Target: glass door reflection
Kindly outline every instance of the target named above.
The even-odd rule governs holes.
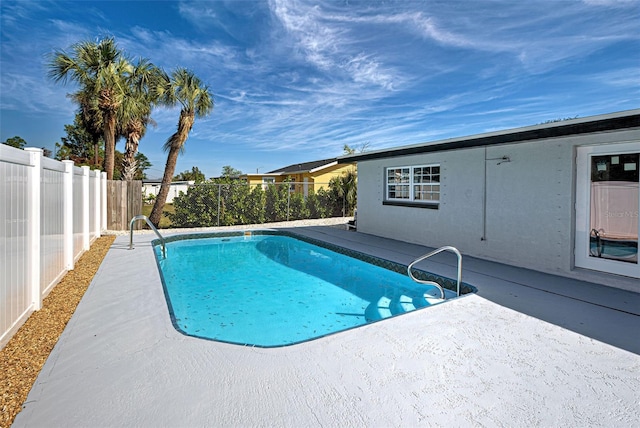
[[[640,153],[635,153],[596,155],[591,157],[590,176],[590,226],[589,257],[605,259],[638,264],[638,241],[639,171]]]

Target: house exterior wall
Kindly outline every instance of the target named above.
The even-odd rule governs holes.
[[[247,183],[251,186],[262,185],[262,175],[246,175]]]
[[[312,180],[314,184],[313,192],[317,192],[321,187],[328,191],[328,184],[332,178],[341,176],[342,174],[352,170],[356,169],[355,165],[351,164],[339,164],[334,166],[333,166],[314,173]]]
[[[175,197],[179,196],[180,192],[186,193],[190,186],[194,184],[194,181],[189,183],[172,183],[168,192],[166,202],[164,203],[172,203]],[[143,186],[143,197],[153,194],[153,195],[157,196],[160,190],[161,185],[158,183],[144,183]]]
[[[312,172],[306,171],[297,173],[277,175],[259,174],[246,174],[247,182],[251,185],[263,185],[262,181],[263,177],[271,177],[275,179],[275,183],[283,183],[288,177],[296,183],[295,187],[295,191],[299,193],[304,193],[304,180],[308,179],[308,191],[312,190],[316,192],[321,188],[328,189],[328,183],[333,178],[342,175],[343,173],[356,168],[354,164],[338,164]]]
[[[245,176],[242,176],[247,178],[247,183],[252,186],[257,185],[263,185],[263,177],[273,178],[275,181],[275,183],[281,183],[285,181],[289,177],[295,178],[297,176],[296,174],[288,175],[267,175],[269,174],[261,175],[249,174]]]
[[[583,145],[620,143],[640,140],[640,131],[636,129],[517,143],[358,161],[358,231],[433,247],[453,245],[464,254],[551,273],[588,279],[593,273],[572,271],[574,258],[576,147]],[[441,192],[439,209],[431,209],[383,205],[385,167],[410,166],[433,163],[441,164]],[[499,160],[484,160],[508,156],[511,161],[498,164]]]

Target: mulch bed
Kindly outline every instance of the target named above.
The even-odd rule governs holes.
[[[20,412],[30,390],[50,353],[54,347],[102,262],[116,236],[104,236],[95,240],[89,251],[82,255],[75,265],[74,270],[67,273],[44,300],[42,309],[32,314],[0,352],[0,427],[10,427],[16,415]]]

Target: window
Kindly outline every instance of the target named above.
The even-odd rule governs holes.
[[[410,168],[389,168],[387,171],[387,199],[410,199]]]
[[[433,165],[409,166],[386,168],[386,191],[385,202],[391,204],[416,205],[421,205],[437,207],[440,199],[440,165],[437,164]]]
[[[265,190],[267,189],[268,185],[273,184],[275,184],[275,178],[271,177],[262,177],[262,189]]]

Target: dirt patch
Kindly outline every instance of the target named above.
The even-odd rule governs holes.
[[[0,422],[0,427],[10,427],[16,415],[20,412],[30,390],[45,362],[54,347],[101,264],[116,236],[103,236],[95,241],[87,252],[76,263],[73,271],[68,272],[44,300],[42,310],[33,313],[25,323],[0,352]]]

